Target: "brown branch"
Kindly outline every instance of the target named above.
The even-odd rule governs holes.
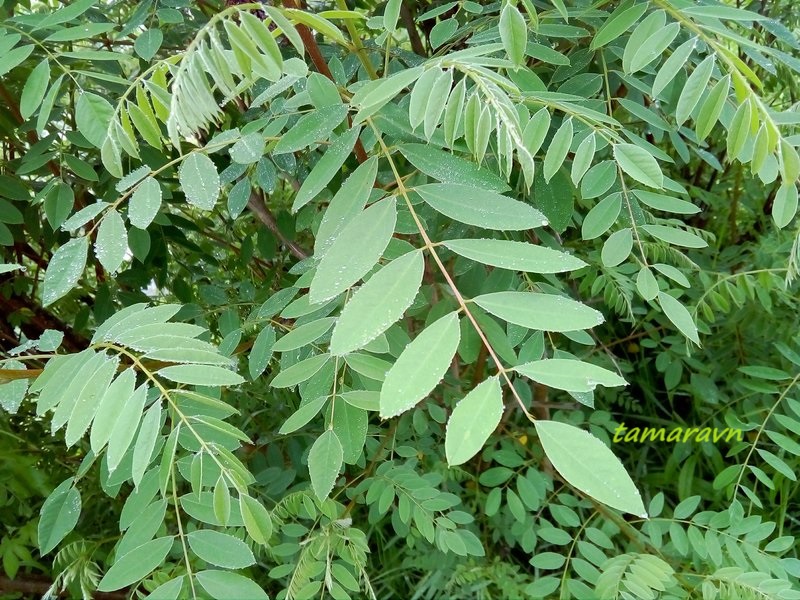
[[[406,2],[401,2],[400,12],[400,16],[407,31],[412,50],[417,54],[421,56],[426,56],[425,48],[417,30],[414,17]]]
[[[26,311],[31,317],[21,324],[20,328],[29,339],[38,339],[46,329],[54,329],[64,332],[63,347],[73,353],[84,349],[90,344],[87,339],[40,306],[35,301],[19,296],[14,296],[7,298],[0,294],[0,314],[3,320],[7,322],[10,315],[18,311]]]
[[[31,576],[27,578],[14,579],[10,579],[4,576],[0,576],[0,595],[18,593],[40,596],[44,595],[53,584],[46,578]],[[128,597],[128,593],[124,591],[110,592],[101,592],[95,591],[92,596],[97,600],[126,600]],[[57,594],[61,597],[67,597],[67,592]]]
[[[255,216],[288,248],[292,255],[301,260],[308,257],[309,253],[294,242],[290,240],[280,231],[275,218],[267,207],[265,199],[261,195],[254,191],[252,192],[248,201],[248,206]]]

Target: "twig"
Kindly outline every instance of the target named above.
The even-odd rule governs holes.
[[[308,257],[309,253],[294,242],[290,240],[280,231],[275,218],[269,210],[263,197],[256,192],[252,192],[248,201],[248,206],[255,216],[288,248],[292,255],[301,260]]]

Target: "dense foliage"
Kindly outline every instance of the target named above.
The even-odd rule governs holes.
[[[800,175],[797,10],[790,2],[519,0],[496,2],[236,2],[173,0],[5,1],[0,9],[0,263],[0,544],[2,597],[287,599],[331,598],[800,599],[797,534],[800,415],[797,277],[800,270],[797,179]]]

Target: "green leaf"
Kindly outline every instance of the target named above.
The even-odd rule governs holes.
[[[40,132],[44,130],[49,119],[52,109],[61,89],[61,84],[66,76],[62,73],[55,81],[48,90],[42,102],[36,122],[36,131]]]
[[[47,36],[44,41],[53,42],[58,42],[73,41],[91,38],[113,30],[115,27],[114,23],[102,22],[95,23],[87,21],[80,25],[57,30],[53,33]]]
[[[698,138],[702,140],[711,132],[718,120],[722,112],[727,101],[730,85],[730,75],[726,75],[715,84],[700,107],[696,121],[696,131]]]
[[[255,499],[247,495],[240,495],[240,509],[246,530],[252,539],[257,543],[264,546],[268,545],[269,540],[272,534],[273,526],[269,513],[265,507]]]
[[[451,362],[460,341],[460,331],[457,313],[450,313],[427,327],[406,347],[386,374],[381,390],[380,401],[380,418],[389,418],[400,414],[411,408],[431,392],[444,375]]]
[[[47,498],[42,506],[38,526],[38,542],[40,551],[43,556],[53,550],[76,525],[81,511],[81,497],[79,491],[73,485],[74,481],[71,477],[59,485]]]
[[[368,83],[360,88],[351,98],[351,105],[359,107],[359,111],[353,118],[353,125],[360,123],[368,117],[376,112],[404,89],[416,81],[424,73],[421,66],[402,70],[387,78]]]
[[[156,443],[161,426],[162,407],[160,401],[156,401],[145,413],[137,439],[133,449],[132,474],[132,480],[135,487],[139,486],[145,471],[149,465]]]
[[[375,274],[356,292],[345,306],[337,322],[331,339],[330,352],[334,355],[343,355],[363,347],[400,319],[412,303],[421,285],[424,268],[423,252],[418,250],[404,255],[394,260]]]
[[[640,190],[635,190],[634,193],[639,200],[651,208],[662,211],[680,214],[696,214],[702,210],[694,204],[690,202],[661,194]]]
[[[161,30],[156,28],[150,28],[141,33],[136,39],[134,45],[134,50],[144,61],[149,61],[156,55],[162,44],[164,36]]]
[[[68,293],[79,281],[85,267],[88,253],[88,236],[73,238],[63,245],[59,247],[48,263],[44,278],[42,297],[43,306],[48,306]]]
[[[546,183],[550,180],[561,167],[570,149],[573,138],[573,126],[572,117],[566,119],[555,133],[545,156],[543,167],[543,173]]]
[[[155,539],[146,543],[118,558],[99,583],[97,589],[102,592],[109,592],[123,588],[139,581],[148,575],[164,561],[174,541],[172,535]]]
[[[455,184],[429,184],[415,188],[424,201],[437,211],[459,222],[484,228],[502,230],[522,230],[545,226],[547,222],[543,214],[529,205],[491,191]]]
[[[702,61],[695,69],[687,80],[681,93],[678,97],[678,101],[675,110],[675,115],[676,123],[680,126],[687,120],[696,106],[707,87],[712,72],[715,65],[715,57],[712,53]]]
[[[628,68],[630,73],[634,73],[643,69],[653,61],[659,58],[681,31],[680,23],[671,23],[663,27],[658,29],[639,49],[631,58]]]
[[[316,236],[314,252],[316,256],[323,256],[334,240],[348,223],[363,211],[369,197],[377,176],[378,162],[377,157],[371,157],[357,168],[342,185],[329,204],[324,214]]]
[[[507,3],[502,7],[499,23],[500,36],[505,50],[512,62],[518,65],[523,65],[525,58],[525,54],[527,42],[527,25],[523,16],[513,3]]]
[[[797,212],[798,204],[798,195],[797,188],[794,182],[791,182],[782,184],[776,193],[771,212],[773,218],[778,228],[786,227],[792,220]]]
[[[660,31],[665,30],[666,20],[666,14],[664,10],[658,10],[649,14],[645,19],[640,22],[629,37],[623,53],[622,67],[625,73],[630,73],[634,72],[632,65],[638,55],[647,53],[646,46],[654,40]]]
[[[212,210],[220,193],[220,179],[215,165],[208,156],[200,152],[192,152],[182,163],[179,173],[179,181],[189,203],[204,210]]]
[[[667,317],[678,329],[681,333],[696,344],[700,346],[700,342],[697,329],[691,315],[684,305],[672,296],[663,292],[658,292],[658,298],[659,304]]]
[[[431,145],[419,144],[404,144],[398,148],[411,164],[425,174],[443,183],[459,184],[492,191],[501,192],[508,190],[508,185],[491,171],[485,168],[480,168],[477,164],[441,150]]]
[[[342,445],[343,451],[343,461],[347,464],[356,464],[361,456],[365,445],[368,426],[368,416],[366,410],[353,406],[340,397],[334,399],[332,410],[330,414],[333,421],[333,429]]]
[[[360,127],[354,127],[337,138],[331,144],[303,182],[292,205],[292,212],[296,212],[317,196],[330,182],[350,155],[360,132]]]
[[[184,365],[175,365],[162,368],[158,371],[158,375],[175,382],[194,385],[211,386],[231,386],[240,384],[244,382],[243,378],[233,371],[221,367],[209,365],[195,365],[188,364]]]
[[[273,154],[295,152],[309,146],[314,143],[328,139],[331,133],[344,119],[347,113],[347,107],[343,105],[336,105],[320,108],[302,116],[292,128],[284,134],[272,150]]]
[[[236,163],[248,165],[258,162],[263,155],[266,141],[261,133],[256,132],[245,135],[232,146],[229,151],[232,160]]]
[[[292,433],[305,425],[318,414],[327,401],[329,396],[321,396],[302,405],[284,422],[279,431],[280,435],[286,435]]]
[[[631,228],[625,228],[611,234],[606,240],[601,251],[601,261],[604,266],[609,267],[616,267],[628,258],[633,246],[633,237]]]
[[[499,423],[503,413],[504,407],[501,388],[498,375],[486,380],[477,386],[457,404],[447,423],[445,442],[445,449],[448,465],[453,466],[466,462],[479,452]]]
[[[446,248],[460,255],[483,264],[501,268],[519,271],[544,274],[565,272],[580,269],[588,264],[570,254],[545,247],[524,242],[489,239],[458,239],[441,242]]]
[[[309,452],[308,459],[308,464],[312,487],[317,498],[321,501],[325,500],[332,490],[343,462],[343,451],[341,443],[333,430],[329,429],[316,439]]]
[[[34,45],[30,44],[18,47],[6,52],[0,59],[0,76],[4,75],[13,69],[29,57],[34,48]]]
[[[128,249],[128,235],[122,217],[116,210],[112,209],[106,212],[99,226],[95,243],[95,253],[102,266],[112,274],[120,268]]]
[[[708,246],[707,242],[698,236],[689,232],[677,228],[660,225],[642,225],[641,229],[658,239],[674,245],[691,248],[704,248]]]
[[[205,570],[195,574],[196,579],[207,593],[216,600],[269,600],[268,596],[263,591],[254,581],[239,574],[224,571],[212,570]]]
[[[272,349],[275,352],[285,352],[305,346],[315,341],[324,335],[333,325],[337,319],[333,317],[329,317],[320,319],[298,326],[279,339],[273,344]]]
[[[109,472],[113,472],[121,462],[130,445],[139,426],[147,395],[147,384],[142,384],[136,390],[119,409],[117,413],[117,419],[112,429],[108,442],[107,459]]]
[[[228,534],[212,530],[197,530],[187,534],[188,544],[192,551],[202,560],[210,564],[230,569],[240,569],[255,564],[255,558],[252,552],[245,542]]]
[[[164,521],[166,513],[167,503],[163,500],[158,500],[153,502],[143,509],[129,525],[125,534],[119,544],[116,551],[118,556],[123,556],[132,550],[151,540],[160,528]],[[142,486],[138,489],[142,492],[145,486]]]
[[[697,37],[693,37],[688,40],[675,49],[668,59],[664,63],[654,79],[652,87],[652,96],[655,97],[659,95],[673,79],[686,62],[694,50],[697,44]]]
[[[604,321],[603,315],[598,311],[572,299],[552,294],[508,291],[486,294],[473,298],[473,302],[488,312],[510,323],[537,330],[560,332],[587,329],[598,325]]]
[[[92,374],[89,380],[82,381],[82,387],[76,395],[74,406],[70,412],[65,435],[66,446],[70,447],[81,438],[95,416],[101,402],[108,390],[119,363],[117,359],[104,361]],[[70,392],[69,388],[64,389]]]
[[[260,376],[266,368],[273,353],[273,348],[276,338],[275,329],[270,325],[263,328],[258,334],[248,357],[248,364],[250,377],[254,380]]]
[[[143,599],[145,600],[177,600],[184,585],[184,576],[179,577],[168,581],[154,590]]]
[[[663,187],[664,179],[663,174],[655,158],[646,150],[633,144],[624,143],[614,144],[613,151],[614,157],[621,169],[632,178],[650,187],[659,188]]]
[[[434,85],[446,74],[437,66],[426,69],[419,78],[414,87],[410,96],[409,107],[409,123],[412,129],[416,129],[424,121],[427,108],[430,103],[429,101],[432,96]]]
[[[27,120],[36,110],[40,105],[45,95],[50,79],[50,72],[49,59],[45,58],[34,68],[25,83],[20,99],[20,104],[19,109],[23,119]]]
[[[271,381],[270,385],[276,388],[291,387],[309,379],[321,369],[330,358],[329,354],[319,354],[311,357],[294,364],[287,368],[282,369],[280,373]]]
[[[594,390],[598,384],[607,387],[626,386],[625,380],[617,374],[593,364],[577,360],[552,358],[527,363],[514,367],[517,372],[541,384],[554,388],[572,392],[589,392]]]
[[[582,239],[587,240],[595,239],[610,229],[616,221],[621,210],[622,204],[622,195],[619,193],[615,193],[606,197],[594,206],[585,217],[582,225],[581,234]]]
[[[48,14],[35,26],[34,31],[39,29],[48,28],[59,24],[68,22],[82,15],[96,4],[98,0],[76,0],[76,1],[62,7],[57,10],[53,11]]]
[[[75,119],[78,130],[90,143],[99,148],[105,143],[108,133],[109,125],[114,114],[114,108],[105,98],[89,92],[84,91],[78,97],[75,110]]]
[[[639,272],[637,276],[636,283],[637,290],[644,299],[648,301],[655,299],[659,290],[658,282],[649,267],[643,267]]]
[[[610,16],[595,34],[590,44],[590,50],[596,50],[616,39],[625,32],[642,17],[648,7],[647,3],[640,3],[630,7],[627,3],[621,3]]]
[[[616,509],[645,518],[647,514],[640,495],[621,462],[603,442],[591,434],[571,425],[557,422],[537,419],[534,425],[545,453],[559,474],[571,485],[596,500]]]
[[[126,406],[134,391],[136,377],[133,369],[126,369],[116,378],[106,390],[95,413],[90,436],[91,450],[98,455],[102,449],[111,437],[113,429],[122,406]]]
[[[388,1],[384,10],[383,21],[384,28],[386,31],[391,33],[395,31],[402,4],[400,0],[388,0]]]
[[[350,221],[342,230],[323,257],[311,282],[308,299],[315,304],[330,300],[351,286],[373,268],[384,252],[394,232],[397,215],[395,198],[390,197],[373,204]]]
[[[593,132],[585,138],[580,144],[576,150],[571,167],[571,178],[573,185],[577,185],[591,166],[596,150],[596,137]]]
[[[130,199],[128,210],[128,217],[130,224],[140,229],[146,229],[157,215],[162,203],[162,191],[160,186],[155,178],[148,176],[139,184]]]

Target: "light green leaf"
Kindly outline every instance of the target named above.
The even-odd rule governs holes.
[[[527,25],[523,16],[514,4],[510,2],[503,5],[501,12],[499,26],[500,35],[503,46],[512,62],[518,65],[523,65],[525,58],[525,52],[527,44]]]
[[[798,195],[797,188],[794,182],[790,182],[782,184],[776,193],[771,213],[777,227],[781,229],[789,224],[796,214],[798,206]]]
[[[633,144],[624,143],[614,144],[613,151],[614,157],[618,164],[624,172],[637,181],[651,187],[662,189],[664,179],[663,174],[655,158],[648,151]]]
[[[634,193],[639,200],[651,208],[662,211],[680,214],[696,214],[702,210],[694,204],[690,202],[661,194],[640,190],[635,190]]]
[[[180,576],[175,579],[170,580],[158,587],[145,597],[144,600],[177,600],[184,585],[184,576]]]
[[[576,150],[571,167],[571,178],[573,185],[577,185],[591,166],[596,150],[596,136],[591,132],[580,144]]]
[[[83,435],[96,414],[102,400],[106,395],[119,363],[118,359],[106,360],[101,365],[91,376],[89,380],[82,381],[83,386],[76,395],[75,403],[70,414],[65,435],[66,446],[70,447],[78,441]]]
[[[707,87],[712,72],[715,65],[715,55],[711,54],[702,61],[694,70],[687,80],[681,93],[678,97],[678,101],[675,110],[675,115],[676,123],[680,126],[687,120],[696,106]]]
[[[593,435],[572,425],[557,422],[537,419],[534,424],[546,455],[560,475],[571,485],[591,497],[613,508],[644,518],[647,514],[640,495],[621,462],[604,443]]]
[[[334,317],[327,317],[310,322],[295,328],[275,342],[272,347],[273,352],[284,352],[297,349],[307,345],[315,341],[324,335],[333,325],[338,320]]]
[[[336,105],[320,108],[302,116],[292,128],[284,134],[272,150],[273,154],[295,152],[307,147],[316,142],[327,140],[331,133],[344,119],[347,113],[347,107],[343,105]]]
[[[196,573],[195,577],[206,592],[216,600],[269,600],[268,596],[263,591],[253,580],[238,574],[225,571],[211,570],[206,570]]]
[[[323,156],[314,167],[303,182],[296,196],[292,206],[292,212],[296,212],[317,196],[333,178],[350,155],[360,132],[360,127],[354,127],[337,138],[330,145]]]
[[[122,217],[116,209],[107,211],[99,226],[95,243],[95,253],[102,266],[111,273],[116,272],[120,267],[128,249],[128,235]]]
[[[711,132],[718,120],[722,112],[727,101],[730,85],[730,75],[726,75],[716,83],[707,96],[700,108],[696,121],[696,131],[698,139],[702,140]]]
[[[488,312],[510,323],[537,330],[560,332],[587,329],[598,325],[604,321],[603,315],[598,311],[572,299],[552,294],[507,291],[491,293],[473,298],[473,302]]]
[[[533,115],[523,131],[523,141],[524,145],[531,155],[535,155],[539,150],[549,130],[551,119],[550,113],[547,108],[543,108]]]
[[[683,335],[699,346],[700,344],[697,328],[689,312],[684,305],[672,296],[663,292],[658,292],[658,298],[659,304],[667,317],[678,329]]]
[[[149,465],[161,426],[162,407],[160,401],[156,401],[145,413],[137,439],[134,445],[132,467],[132,480],[135,487],[139,486],[145,471]]]
[[[391,33],[395,31],[401,8],[401,0],[388,0],[388,1],[384,10],[383,21],[384,28],[387,32]]]
[[[431,392],[444,375],[451,362],[460,341],[460,331],[457,313],[450,313],[427,327],[406,347],[386,374],[381,390],[380,403],[380,417],[385,418],[396,416],[411,408]]]
[[[534,273],[557,273],[576,270],[584,267],[588,264],[570,254],[545,247],[524,242],[489,239],[459,239],[442,242],[445,247],[460,255],[480,263],[501,268]]]
[[[192,152],[182,163],[179,173],[179,181],[189,203],[204,210],[212,210],[220,192],[220,180],[216,167],[211,159],[206,155],[200,152]]]
[[[48,264],[45,274],[42,296],[42,302],[44,306],[48,306],[68,293],[78,282],[83,272],[86,263],[88,252],[88,236],[74,238],[58,248]]]
[[[622,204],[622,195],[619,193],[613,193],[602,200],[593,207],[585,217],[582,226],[581,233],[582,239],[587,240],[595,239],[610,229],[616,221],[621,210]]]
[[[270,385],[276,388],[291,387],[309,379],[321,369],[330,358],[329,354],[321,354],[310,357],[282,370],[272,381]]]
[[[404,144],[398,148],[411,164],[425,174],[443,183],[450,183],[464,185],[491,191],[502,192],[508,190],[508,185],[490,170],[485,168],[480,168],[477,164],[441,150],[431,145],[419,144]]]
[[[329,204],[324,214],[316,236],[314,252],[316,256],[323,256],[337,236],[348,223],[363,211],[376,179],[378,164],[377,157],[371,157],[357,168],[342,185]]]
[[[125,534],[119,544],[116,551],[118,556],[123,556],[134,549],[151,540],[158,531],[163,523],[165,518],[167,505],[166,501],[162,500],[158,500],[153,502],[143,509],[129,525]],[[145,486],[140,486],[140,492],[145,492]]]
[[[631,58],[629,66],[629,72],[634,73],[643,69],[653,61],[659,58],[681,31],[681,26],[677,23],[671,23],[657,30],[640,48]]]
[[[562,390],[574,392],[592,392],[598,384],[607,387],[626,386],[625,380],[617,374],[593,364],[577,360],[552,358],[527,363],[514,367],[517,372],[543,385]]]
[[[75,109],[75,119],[78,130],[89,142],[98,148],[102,147],[107,138],[109,125],[114,114],[114,108],[105,98],[89,92],[84,91],[78,97]]]
[[[617,266],[627,259],[633,247],[633,237],[631,228],[625,228],[611,234],[606,240],[601,251],[601,263],[608,268]]]
[[[268,545],[273,529],[272,521],[268,511],[262,504],[255,499],[245,494],[240,496],[240,509],[245,526],[249,536],[257,543],[264,546]]]
[[[139,426],[147,394],[147,384],[142,384],[135,391],[121,406],[117,413],[117,418],[108,441],[107,460],[109,472],[113,472],[117,468],[130,445]]]
[[[73,485],[74,481],[71,477],[59,485],[48,497],[42,506],[38,526],[38,543],[41,554],[46,554],[53,550],[76,525],[81,511],[81,497],[79,491]]]
[[[83,208],[66,220],[61,226],[62,230],[67,231],[73,231],[85,225],[110,206],[109,203],[98,201]]]
[[[0,265],[0,274],[10,272],[16,270],[26,270],[23,266],[16,263],[12,263],[8,264],[4,263]]]
[[[154,28],[150,28],[141,33],[136,39],[134,45],[134,50],[144,61],[149,61],[153,58],[160,48],[163,41],[163,33],[160,29]]]
[[[131,224],[140,229],[146,229],[157,215],[162,203],[162,190],[156,179],[148,176],[142,181],[134,192],[130,200],[128,210],[128,218]]]
[[[243,383],[244,379],[233,371],[221,367],[210,365],[195,365],[188,364],[184,365],[175,365],[162,368],[157,373],[161,376],[174,382],[194,385],[211,386],[228,386],[237,385]]]
[[[590,44],[590,49],[595,50],[609,43],[620,36],[642,17],[648,7],[647,3],[641,3],[631,6],[626,3],[621,3],[610,16],[595,34]]]
[[[442,102],[428,102],[425,109],[424,122],[424,133],[426,140],[430,140],[439,123],[446,104]],[[447,69],[439,76],[434,83],[430,93],[430,98],[445,98],[451,92],[453,77],[453,69]]]
[[[164,561],[174,541],[172,535],[155,539],[142,545],[117,559],[98,584],[98,591],[107,592],[117,590],[137,582],[148,575]]]
[[[4,53],[4,54],[0,59],[0,76],[4,75],[20,64],[29,57],[34,48],[34,44],[27,44],[29,45],[20,46]]]
[[[98,0],[76,0],[76,1],[62,7],[49,13],[42,19],[38,22],[33,31],[40,29],[51,27],[58,24],[65,23],[77,18],[95,5]]]
[[[646,45],[665,28],[666,22],[666,14],[664,10],[658,10],[651,13],[640,22],[629,37],[625,48],[623,54],[622,66],[625,73],[629,73],[633,72],[632,63],[643,50]]]
[[[261,133],[255,132],[244,136],[231,147],[229,151],[232,160],[237,163],[246,165],[256,163],[263,156],[266,141]]]
[[[359,107],[359,111],[353,118],[353,124],[357,124],[376,112],[405,88],[409,86],[417,80],[423,72],[422,66],[402,70],[387,78],[368,83],[360,88],[351,99],[351,105]]]
[[[397,258],[372,276],[352,297],[346,305],[338,320],[331,339],[330,352],[334,355],[343,355],[363,347],[399,320],[412,303],[421,285],[424,268],[424,260],[422,251],[414,251]]]
[[[684,65],[695,48],[697,43],[697,37],[693,37],[680,45],[666,60],[657,74],[654,80],[652,88],[652,96],[655,97],[659,95],[674,78],[678,72]]]
[[[636,284],[638,292],[645,300],[649,301],[655,299],[659,290],[658,282],[649,267],[643,267],[637,275]]]
[[[111,384],[105,392],[100,402],[94,417],[90,437],[91,449],[97,455],[109,440],[122,407],[127,405],[129,400],[133,394],[136,379],[134,370],[129,368],[122,372]]]
[[[641,229],[658,239],[674,245],[691,248],[704,248],[708,246],[707,242],[698,236],[689,232],[677,228],[660,225],[642,225]]]
[[[266,368],[273,353],[273,348],[276,338],[276,333],[274,328],[270,324],[261,330],[256,338],[248,358],[248,364],[250,377],[254,380],[262,374]]]
[[[91,38],[109,32],[115,28],[115,24],[107,22],[89,22],[87,21],[82,24],[77,26],[60,29],[47,36],[44,41],[53,42],[58,42],[73,41]]]
[[[573,128],[572,117],[566,119],[555,133],[545,156],[543,167],[543,174],[546,182],[549,182],[555,173],[559,170],[567,155],[571,146],[573,135]]]
[[[212,530],[197,530],[187,534],[187,539],[191,550],[202,560],[210,564],[230,569],[240,569],[255,564],[255,558],[252,552],[245,542],[231,535]]]
[[[333,430],[328,429],[316,440],[309,451],[308,464],[312,487],[316,496],[320,501],[324,501],[328,496],[333,488],[343,462],[343,451],[341,443]]]
[[[40,105],[45,95],[50,78],[50,72],[49,59],[45,58],[34,68],[25,83],[20,99],[19,109],[23,119],[27,120],[36,110]]]
[[[484,228],[502,230],[523,230],[546,226],[547,221],[543,214],[529,205],[491,191],[458,184],[427,184],[415,189],[427,204],[439,212],[459,222]]]
[[[446,74],[437,66],[426,69],[419,78],[414,87],[410,96],[409,109],[409,122],[412,129],[416,129],[424,120],[426,111],[432,96],[432,91],[437,81]]]
[[[323,257],[312,280],[309,291],[309,298],[312,303],[316,304],[330,300],[351,286],[373,268],[384,252],[394,232],[397,215],[395,197],[390,197],[373,204],[350,221],[342,230]]]
[[[459,465],[467,461],[480,451],[486,441],[498,425],[502,416],[504,407],[502,396],[502,391],[498,375],[484,381],[467,394],[455,407],[447,423],[445,442],[445,450],[449,466]]]
[[[307,424],[312,419],[317,415],[328,400],[328,396],[321,396],[302,405],[284,422],[279,431],[280,435],[286,435],[295,431]]]

